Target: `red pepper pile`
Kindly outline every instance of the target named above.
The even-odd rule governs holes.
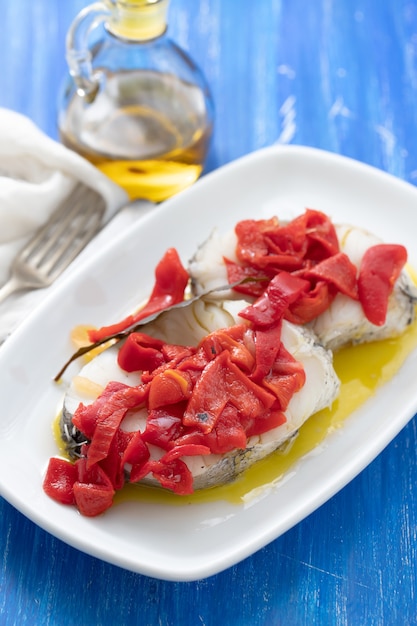
[[[93,517],[111,506],[115,492],[122,487],[126,479],[126,467],[130,468],[130,481],[138,482],[150,473],[165,487],[179,494],[190,494],[193,489],[193,478],[182,457],[198,455],[221,454],[246,447],[248,437],[265,432],[285,422],[284,413],[293,394],[303,386],[306,378],[303,369],[286,350],[280,340],[282,319],[302,324],[312,320],[328,308],[338,292],[361,302],[366,317],[376,325],[384,324],[389,296],[407,257],[403,246],[381,245],[370,248],[364,257],[359,271],[340,250],[334,226],[325,214],[307,209],[306,213],[282,227],[277,219],[240,222],[236,227],[238,264],[225,259],[230,283],[243,281],[236,289],[257,299],[240,313],[247,322],[209,334],[196,348],[167,344],[140,332],[131,332],[119,352],[119,365],[126,371],[142,371],[142,383],[135,388],[111,381],[97,400],[89,406],[79,405],[72,422],[90,441],[82,447],[83,457],[73,464],[63,459],[51,458],[44,482],[45,492],[59,502],[76,505],[82,514]],[[154,289],[147,305],[138,313],[115,325],[90,332],[90,339],[94,342],[125,329],[150,314],[182,301],[189,278],[175,250],[170,249],[156,268]],[[128,411],[145,409],[148,415],[144,431],[127,432],[120,426]],[[148,444],[153,444],[163,451],[160,459],[151,459]]]
[[[162,486],[182,495],[193,493],[193,478],[182,457],[195,455],[220,454],[246,447],[248,437],[265,432],[285,422],[284,413],[293,394],[303,386],[305,379],[303,367],[287,352],[280,340],[281,322],[266,329],[254,329],[244,323],[209,334],[196,348],[168,344],[138,332],[130,334],[119,352],[119,364],[125,371],[142,371],[142,382],[137,388],[111,381],[93,405],[79,405],[72,422],[91,441],[83,447],[84,457],[73,464],[63,459],[51,459],[44,483],[45,492],[60,502],[76,504],[83,515],[97,515],[111,506],[115,491],[124,485],[126,464],[130,466],[130,482],[138,482],[151,472]],[[121,428],[121,422],[130,410],[147,408],[147,424],[144,431],[127,432]],[[162,458],[155,460],[150,458],[148,443],[163,450]]]
[[[360,268],[356,267],[340,249],[334,225],[324,213],[308,209],[304,214],[281,226],[276,218],[265,220],[244,220],[236,225],[238,263],[225,259],[229,283],[241,282],[244,278],[256,278],[256,281],[247,281],[235,288],[239,292],[260,298],[247,319],[263,324],[282,315],[292,323],[303,324],[309,322],[325,311],[339,292],[361,303],[365,315],[369,321],[378,326],[385,323],[389,296],[400,273],[407,260],[407,251],[402,245],[380,244],[369,248],[362,260]]]

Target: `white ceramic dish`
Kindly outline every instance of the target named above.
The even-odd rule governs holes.
[[[63,282],[0,349],[0,395],[1,399],[0,434],[3,449],[0,458],[0,492],[14,506],[40,526],[80,550],[133,571],[168,580],[194,580],[214,574],[236,563],[279,536],[314,510],[351,480],[385,447],[417,411],[417,389],[415,385],[417,353],[410,356],[396,377],[348,419],[342,428],[328,437],[319,454],[310,454],[297,463],[287,478],[244,505],[233,505],[222,501],[178,507],[153,503],[125,502],[97,518],[82,518],[74,508],[58,505],[47,497],[42,490],[42,480],[49,458],[58,452],[52,435],[51,423],[59,408],[63,390],[51,381],[72,350],[67,339],[71,328],[80,323],[104,324],[116,320],[149,294],[153,281],[153,268],[168,247],[176,246],[185,263],[214,226],[231,229],[238,220],[246,217],[295,216],[308,206],[328,213],[335,222],[346,221],[371,229],[387,241],[403,243],[409,250],[411,263],[417,266],[414,235],[417,231],[417,192],[414,187],[372,168],[342,157],[307,148],[286,146],[270,148],[250,155],[205,177],[190,189],[160,206],[140,220],[135,227]]]

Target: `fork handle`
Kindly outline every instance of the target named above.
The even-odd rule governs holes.
[[[17,280],[13,277],[11,277],[0,289],[0,303],[7,299],[11,294],[24,288],[21,282]]]

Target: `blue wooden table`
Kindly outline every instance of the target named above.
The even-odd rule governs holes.
[[[81,553],[42,531],[4,501],[0,501],[0,625],[69,625],[218,626],[405,625],[417,624],[417,486],[416,423],[414,419],[373,463],[336,496],[286,534],[241,563],[214,577],[191,583],[163,582],[128,572]],[[185,47],[202,67],[212,87],[216,109],[216,129],[207,169],[213,169],[256,149],[278,142],[308,145],[347,155],[378,167],[414,184],[417,177],[417,0],[192,0],[172,0],[169,20],[171,37]],[[75,14],[88,3],[84,0],[0,0],[0,104],[28,115],[51,137],[56,138],[56,97],[65,69],[64,38]]]

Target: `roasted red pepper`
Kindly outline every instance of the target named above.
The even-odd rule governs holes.
[[[360,268],[358,280],[358,288],[359,298],[366,316],[375,325],[380,326],[385,323],[389,296],[391,295],[394,285],[407,261],[407,252],[404,246],[391,244],[379,244],[368,249],[364,254]]]
[[[311,261],[316,263],[339,252],[339,244],[334,226],[328,217],[323,213],[309,209],[302,215],[284,225],[280,225],[276,217],[269,220],[245,220],[238,223],[235,229],[238,240],[237,249],[237,258],[242,265],[261,269],[272,268],[276,271],[284,270],[291,272],[305,267],[306,263]]]
[[[281,342],[278,352],[270,369],[266,374],[263,380],[263,385],[276,395],[281,411],[285,411],[293,395],[303,387],[306,379],[305,371],[302,365],[292,357]]]
[[[120,425],[128,410],[133,408],[137,408],[144,405],[144,401],[148,392],[144,386],[132,387],[119,383],[117,389],[111,393],[105,392],[106,401],[102,402],[101,396],[98,401],[100,407],[97,412],[95,425],[87,455],[87,464],[89,468],[98,462],[106,458],[109,452],[112,441]],[[81,403],[74,415],[73,422],[83,432],[82,426],[85,413],[91,412],[93,404],[85,408]],[[115,386],[114,383],[110,383],[112,390]]]
[[[165,362],[164,358],[161,352],[164,342],[153,338],[143,333],[136,332],[129,334],[118,354],[118,364],[125,371],[130,372],[144,370],[152,371],[161,365]]]
[[[155,376],[149,384],[149,391],[148,408],[151,410],[169,405],[174,405],[185,400],[189,399],[192,393],[192,387],[191,378],[187,372],[181,372],[176,369],[168,368]]]
[[[209,433],[215,426],[226,404],[231,404],[237,408],[239,412],[251,418],[255,418],[274,405],[275,397],[263,388],[252,381],[231,361],[229,353],[225,350],[207,365],[196,385],[183,416],[183,423],[187,426],[193,426],[205,433]]]
[[[282,271],[273,278],[264,292],[253,305],[249,305],[240,312],[240,316],[250,321],[258,328],[265,328],[278,323],[282,320],[290,306],[309,290],[309,282],[287,272]]]
[[[312,279],[324,281],[328,284],[333,286],[336,291],[344,294],[355,300],[358,299],[358,293],[356,276],[357,272],[356,266],[352,263],[347,255],[341,252],[339,252],[321,261],[311,268],[306,269],[300,273],[303,278],[308,279]]]
[[[403,246],[384,244],[373,246],[364,255],[359,273],[346,254],[340,252],[335,228],[328,217],[317,211],[307,210],[304,214],[281,226],[276,218],[269,220],[244,220],[236,225],[238,263],[225,259],[229,282],[243,281],[234,290],[259,298],[256,302],[242,312],[242,316],[256,324],[265,326],[277,322],[281,316],[295,324],[304,324],[313,320],[326,310],[338,293],[360,301],[365,315],[370,322],[379,326],[385,323],[389,295],[407,259],[407,253]],[[289,282],[289,277],[306,281],[303,288],[288,287],[284,284]]]
[[[51,458],[49,462],[46,474],[44,478],[43,487],[45,492],[52,498],[63,504],[74,504],[73,486],[78,476],[77,469],[75,465],[66,460],[58,458]]]
[[[74,424],[90,441],[83,446],[84,457],[73,464],[60,459],[51,459],[44,481],[45,492],[59,502],[76,505],[84,515],[95,516],[111,506],[115,491],[124,485],[126,466],[130,466],[130,480],[136,482],[151,473],[162,486],[182,495],[193,492],[193,478],[184,460],[187,456],[224,453],[246,447],[248,438],[268,431],[285,423],[285,412],[292,397],[305,383],[305,370],[288,352],[280,341],[283,318],[301,324],[310,321],[326,310],[338,292],[360,302],[367,318],[378,326],[385,322],[389,296],[408,256],[403,246],[381,244],[370,248],[364,255],[358,277],[356,268],[339,248],[334,226],[325,215],[308,209],[303,215],[283,226],[276,220],[244,220],[236,226],[238,263],[225,260],[230,282],[254,278],[236,288],[258,299],[240,312],[245,322],[210,334],[196,347],[166,344],[143,333],[130,333],[119,353],[118,364],[127,371],[141,371],[142,382],[138,387],[130,387],[116,382],[110,383],[92,405],[78,407],[73,419]],[[156,269],[156,282],[148,303],[141,311],[117,324],[90,333],[91,340],[96,341],[127,328],[144,317],[181,301],[189,278],[175,250],[169,250]],[[121,426],[124,418],[131,409],[145,411],[147,417],[144,431],[126,432]],[[148,445],[156,446],[164,452],[159,460],[151,459]]]
[[[112,484],[105,471],[99,465],[95,465],[91,468],[88,468],[88,463],[86,459],[79,459],[76,464],[78,475],[78,480],[74,482],[73,488],[74,500],[81,514],[92,517],[100,514],[112,506],[115,491]]]
[[[89,338],[92,343],[102,340],[114,334],[121,332],[148,316],[163,310],[171,306],[180,302],[184,299],[184,292],[189,280],[189,276],[182,264],[177,251],[173,247],[166,252],[164,256],[158,264],[155,271],[155,283],[150,297],[146,305],[142,308],[134,315],[130,315],[118,323],[89,331]]]
[[[253,381],[260,382],[268,375],[275,363],[281,345],[281,336],[282,324],[280,320],[278,323],[266,329],[259,329],[254,331],[254,339],[256,362],[256,366],[252,370],[250,377]]]
[[[281,327],[280,323],[266,328],[252,328],[244,323],[210,333],[197,347],[169,345],[139,333],[133,342],[141,346],[139,362],[148,367],[155,364],[155,369],[144,374],[140,385],[133,387],[117,382],[111,382],[91,405],[80,404],[73,418],[74,425],[91,441],[82,448],[85,456],[73,466],[66,462],[51,461],[45,481],[45,491],[60,502],[75,503],[85,515],[97,515],[110,506],[115,492],[124,485],[126,465],[130,465],[130,480],[134,482],[151,474],[165,487],[179,494],[191,493],[193,481],[183,457],[199,454],[223,454],[232,450],[246,447],[248,437],[261,434],[285,422],[284,411],[291,396],[305,382],[303,369],[283,347],[280,340]],[[146,411],[146,426],[142,432],[127,432],[121,427],[124,418],[131,409]],[[156,446],[166,452],[159,460],[151,460],[148,445]]]

